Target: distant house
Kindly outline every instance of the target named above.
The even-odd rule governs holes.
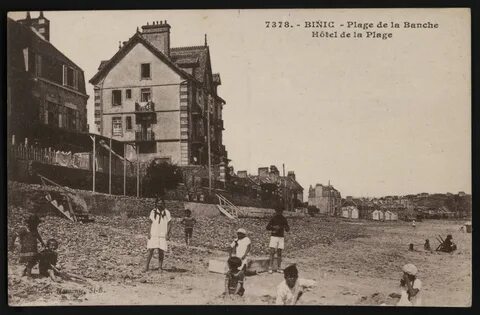
[[[314,206],[319,209],[321,214],[328,214],[332,216],[340,214],[341,208],[341,195],[339,191],[335,189],[332,185],[328,185],[316,184],[315,187],[310,186],[309,191],[308,202],[309,206]]]
[[[271,165],[270,168],[266,167],[262,167],[258,168],[258,175],[248,175],[246,171],[238,171],[237,176],[242,177],[246,177],[260,188],[262,201],[265,204],[277,204],[286,205],[289,210],[291,210],[303,203],[303,187],[296,181],[296,177],[293,171],[288,172],[287,176],[281,176],[279,170],[275,165]]]
[[[383,221],[384,219],[384,213],[380,210],[374,210],[371,214],[371,216],[372,220],[379,221]]]
[[[387,221],[396,221],[398,220],[398,216],[395,212],[391,211],[390,212],[389,210],[384,213],[384,220]]]
[[[351,196],[347,196],[341,207],[341,216],[345,218],[355,219],[359,219],[359,210],[357,204],[353,199]]]
[[[462,191],[460,191],[459,193],[458,191],[458,196],[463,197],[467,194],[466,193]]]

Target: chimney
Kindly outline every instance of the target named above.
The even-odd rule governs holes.
[[[24,25],[34,28],[45,40],[49,41],[50,39],[50,21],[46,18],[45,17],[43,11],[40,11],[38,18],[32,18],[29,11],[28,11],[25,19],[22,20],[18,20],[18,22]]]
[[[288,171],[287,177],[292,178],[290,179],[296,180],[296,177],[294,171]]]
[[[271,165],[270,168],[270,173],[275,174],[273,175],[278,175],[280,174],[278,169],[275,165]]]
[[[237,176],[241,178],[246,178],[247,176],[247,171],[245,170],[241,170],[243,171],[237,171]]]
[[[142,26],[142,36],[148,41],[156,48],[167,56],[170,57],[170,26],[165,19],[164,23],[163,21],[154,21],[150,26],[147,21],[147,24]]]
[[[258,176],[263,178],[268,176],[268,169],[269,171],[268,167],[262,167],[258,168]]]
[[[275,165],[271,165],[270,168],[270,178],[273,182],[277,182],[279,178],[280,174],[279,171]]]

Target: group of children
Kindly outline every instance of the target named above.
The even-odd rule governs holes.
[[[25,265],[22,275],[29,277],[32,277],[32,270],[38,263],[39,275],[41,277],[49,277],[54,281],[61,281],[59,269],[56,267],[58,256],[56,251],[58,248],[58,242],[54,239],[48,239],[46,244],[42,239],[38,231],[38,227],[41,222],[40,218],[36,215],[30,215],[25,221],[25,225],[20,227],[19,229],[12,234],[8,249],[13,252],[15,245],[15,241],[19,238],[20,246],[20,258],[19,262]],[[43,248],[39,253],[38,251],[38,243],[40,243]]]
[[[30,215],[25,221],[25,225],[21,227],[12,235],[9,245],[9,251],[13,250],[17,237],[20,241],[20,262],[25,264],[23,275],[32,277],[32,269],[39,263],[39,277],[49,277],[54,281],[61,281],[62,274],[56,265],[58,256],[56,251],[59,244],[55,239],[50,239],[45,243],[39,234],[38,227],[42,220],[36,215]],[[284,247],[284,233],[290,230],[288,223],[281,210],[277,210],[275,216],[271,219],[266,228],[271,233],[270,244],[270,262],[269,273],[273,272],[275,252],[277,254],[278,264],[277,272],[284,273],[284,280],[277,286],[276,299],[276,304],[285,305],[296,305],[305,290],[317,285],[314,280],[299,279],[298,270],[295,264],[286,267],[282,272],[281,266],[281,254]],[[237,232],[237,238],[231,243],[228,264],[229,269],[225,278],[225,297],[243,296],[245,292],[244,284],[247,265],[247,257],[251,249],[251,241],[247,236],[246,229],[240,228]],[[150,214],[151,226],[147,244],[148,254],[145,268],[147,272],[154,249],[159,249],[159,261],[160,269],[162,268],[164,253],[167,249],[167,244],[171,231],[171,214],[165,207],[165,203],[157,200],[154,208]],[[414,265],[408,264],[403,267],[403,276],[400,282],[401,292],[401,297],[398,306],[421,305],[420,291],[422,282],[416,277],[418,270]],[[196,219],[191,216],[191,210],[187,209],[181,222],[184,226],[186,244],[190,245]],[[38,253],[38,242],[44,248]],[[446,239],[451,242],[451,235]]]

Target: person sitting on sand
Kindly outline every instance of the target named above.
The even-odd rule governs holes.
[[[440,251],[449,253],[455,251],[457,248],[456,244],[452,241],[453,239],[452,235],[450,233],[440,247]]]
[[[54,281],[59,283],[60,279],[56,277],[56,267],[58,256],[56,251],[58,248],[58,242],[54,239],[49,239],[46,244],[46,248],[40,252],[38,256],[39,264],[39,271],[40,277],[49,277]]]
[[[241,264],[240,269],[246,269],[246,267],[247,257],[251,249],[251,241],[246,235],[247,233],[245,229],[241,228],[240,227],[237,231],[237,236],[231,244],[230,247],[229,257],[235,256],[241,259]]]
[[[416,221],[414,220],[412,220],[412,226],[415,230],[416,225]]]
[[[314,280],[300,279],[298,276],[298,270],[295,264],[293,264],[284,269],[284,280],[277,286],[276,299],[276,305],[296,305],[305,290],[312,287],[316,285],[316,283]]]
[[[226,297],[239,296],[243,296],[245,291],[243,284],[245,277],[244,271],[238,268],[243,264],[240,258],[235,256],[233,256],[228,259],[227,263],[229,268],[228,272],[226,273],[225,282],[225,289],[224,296]]]
[[[429,241],[429,239],[426,239],[424,245],[424,250],[428,251],[432,251]]]
[[[416,277],[418,270],[416,266],[412,264],[407,264],[402,267],[403,273],[402,279],[400,281],[401,292],[399,301],[396,306],[421,306],[421,294],[422,284],[420,280]]]
[[[38,250],[37,246],[39,241],[43,247],[45,244],[42,239],[38,231],[38,227],[41,222],[40,218],[36,215],[30,215],[25,221],[25,226],[20,227],[12,236],[9,250],[13,251],[15,244],[16,239],[19,238],[20,244],[20,258],[19,262],[25,264],[25,268],[22,275],[30,278],[32,269],[38,262]]]

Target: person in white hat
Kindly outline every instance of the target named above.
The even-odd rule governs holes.
[[[421,306],[421,294],[422,285],[421,281],[417,277],[418,270],[416,266],[410,263],[403,266],[403,276],[400,282],[401,290],[401,296],[397,306]]]
[[[251,249],[251,240],[246,236],[247,234],[246,230],[243,228],[239,228],[237,231],[237,236],[231,244],[230,246],[230,250],[229,257],[230,257],[234,256],[240,258],[242,260],[242,264],[239,269],[242,270],[246,268],[247,257]]]

